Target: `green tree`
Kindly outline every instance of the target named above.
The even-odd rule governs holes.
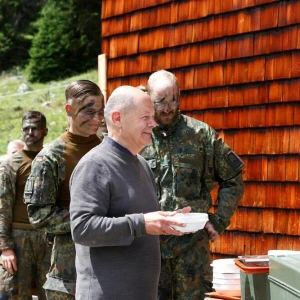
[[[29,57],[28,51],[31,45],[31,40],[34,33],[34,29],[31,24],[36,20],[40,11],[46,0],[0,0],[0,70],[6,70],[17,65],[22,66],[26,65]]]
[[[100,19],[101,1],[97,0],[67,0],[63,1],[57,0],[49,0],[44,6],[41,12],[41,17],[36,23],[38,30],[32,41],[32,46],[30,50],[29,77],[29,81],[47,82],[58,78],[62,78],[83,72],[93,67],[97,64],[97,56],[100,52]]]

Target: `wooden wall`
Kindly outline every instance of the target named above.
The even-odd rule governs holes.
[[[181,90],[181,112],[208,123],[220,133],[228,144],[241,156],[245,163],[245,181],[246,191],[230,226],[217,242],[211,245],[213,257],[233,257],[240,255],[266,254],[269,249],[287,249],[300,250],[300,111],[300,0],[281,1],[271,0],[117,0],[102,0],[102,52],[108,55],[108,95],[119,85],[127,84],[135,86],[146,83],[148,76],[155,70],[166,69],[174,73],[179,79]]]

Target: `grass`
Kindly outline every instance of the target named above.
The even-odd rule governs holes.
[[[48,83],[46,84],[28,82],[26,73],[23,73],[18,70],[0,76],[0,155],[5,153],[8,142],[14,139],[21,139],[21,118],[25,111],[32,110],[37,110],[45,114],[47,121],[47,125],[49,132],[44,142],[47,143],[60,135],[66,129],[66,115],[64,110],[65,98],[64,94],[66,86],[71,82],[78,79],[88,79],[98,84],[98,71],[96,69],[66,79]],[[22,93],[18,93],[18,88],[22,83],[26,83],[29,87],[29,91]]]

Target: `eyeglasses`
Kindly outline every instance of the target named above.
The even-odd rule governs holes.
[[[161,111],[164,110],[167,105],[170,109],[176,109],[179,105],[179,100],[177,98],[173,97],[173,100],[169,102],[154,102],[154,104],[156,109]]]

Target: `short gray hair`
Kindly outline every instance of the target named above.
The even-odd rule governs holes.
[[[148,80],[147,85],[147,90],[150,95],[151,93],[154,85],[158,82],[164,80],[168,81],[168,82],[177,87],[178,91],[179,89],[178,80],[174,74],[168,71],[164,70],[160,70],[151,74]]]
[[[131,111],[133,110],[136,105],[134,99],[135,101],[136,94],[133,92],[137,90],[139,91],[138,89],[131,86],[121,86],[117,88],[116,88],[109,97],[104,110],[104,114],[105,120],[108,125],[110,124],[110,118],[111,114],[114,110],[118,110],[121,111],[126,114]]]

